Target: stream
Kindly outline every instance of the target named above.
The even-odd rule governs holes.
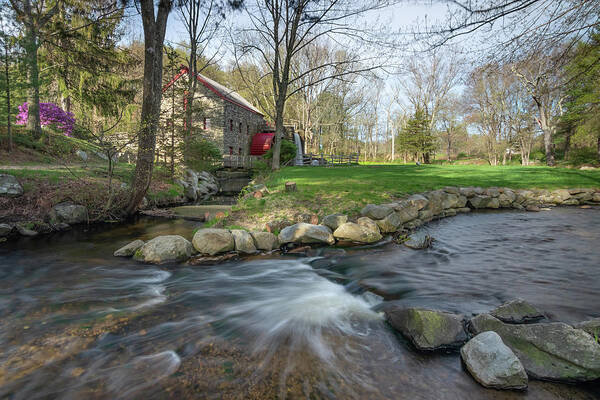
[[[531,380],[526,392],[500,391],[482,388],[466,371],[457,352],[418,353],[384,321],[380,304],[367,291],[383,297],[385,302],[439,309],[471,315],[488,311],[513,298],[523,298],[548,314],[550,320],[573,323],[600,316],[600,210],[561,208],[538,213],[508,211],[465,214],[435,222],[420,230],[436,239],[430,250],[414,250],[391,243],[361,248],[316,248],[307,256],[260,256],[213,266],[164,265],[154,266],[112,256],[113,251],[136,238],[147,239],[163,234],[179,234],[189,239],[199,222],[142,218],[124,225],[83,228],[32,239],[26,238],[0,244],[0,399],[177,399],[194,398],[225,399],[599,399],[600,383],[569,385]]]

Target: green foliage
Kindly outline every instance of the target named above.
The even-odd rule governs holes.
[[[565,111],[561,118],[560,129],[562,134],[567,134],[573,137],[573,142],[582,146],[597,146],[600,139],[600,62],[600,28],[597,28],[590,38],[590,42],[578,46],[575,56],[566,68],[567,75],[569,79],[566,89],[567,97],[565,104]],[[599,161],[600,154],[596,153],[595,159]],[[589,162],[592,160],[586,159],[582,162]],[[574,163],[574,158],[569,161]]]
[[[592,164],[598,161],[598,154],[594,148],[586,147],[581,148],[575,148],[570,151],[568,163],[574,165],[588,164]]]
[[[281,150],[280,159],[281,165],[293,159],[296,155],[297,149],[296,145],[292,142],[288,140],[282,140],[281,145]],[[263,157],[266,160],[272,160],[273,154],[273,150],[272,148],[267,151]]]
[[[420,108],[417,108],[413,116],[409,119],[401,130],[399,136],[399,144],[400,148],[404,149],[411,153],[423,155],[424,160],[428,162],[429,154],[435,151],[435,139],[429,124],[429,118],[426,112]]]
[[[209,140],[202,138],[196,138],[190,140],[186,146],[181,149],[185,155],[187,166],[198,171],[211,171],[217,168],[222,157],[221,152],[215,143]]]

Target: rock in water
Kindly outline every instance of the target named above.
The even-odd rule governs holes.
[[[21,196],[23,193],[23,188],[17,180],[13,175],[4,174],[0,174],[0,196],[15,197]]]
[[[195,234],[192,241],[194,247],[199,253],[204,254],[214,255],[216,254],[234,250],[234,239],[232,234],[229,230],[221,229],[208,228],[206,229],[199,229]]]
[[[232,230],[231,233],[234,239],[235,250],[241,253],[250,254],[256,253],[257,251],[256,246],[255,248],[254,240],[250,233],[244,230]]]
[[[591,335],[598,340],[600,339],[600,318],[595,318],[590,320],[579,323],[573,326],[577,329],[581,329],[587,332]]]
[[[304,223],[298,223],[281,230],[278,237],[280,244],[293,243],[309,244],[313,243],[334,244],[335,240],[330,229],[328,227],[321,225],[315,225]]]
[[[456,348],[460,346],[468,339],[463,327],[463,316],[439,311],[417,308],[410,308],[392,307],[385,311],[386,317],[391,326],[402,333],[403,336],[410,340],[417,349],[422,350],[435,350],[447,348]]]
[[[9,235],[12,232],[13,228],[12,226],[4,223],[1,223],[0,226],[0,237],[4,237]]]
[[[122,247],[114,252],[113,255],[119,257],[130,257],[134,255],[136,251],[140,248],[145,244],[144,241],[138,239]]]
[[[372,243],[381,240],[382,238],[381,234],[377,231],[369,229],[358,224],[350,222],[346,222],[339,226],[332,235],[337,239],[340,240],[350,241],[360,243]]]
[[[474,337],[461,348],[461,357],[470,373],[479,383],[485,387],[499,389],[526,389],[528,384],[528,378],[523,366],[512,350],[503,343],[501,338],[497,333],[490,331],[486,331]]]
[[[532,378],[565,382],[582,382],[595,380],[600,378],[600,345],[586,332],[563,323],[544,323],[520,325],[506,324],[488,314],[481,314],[470,321],[469,328],[475,335],[485,331],[494,331],[501,337],[503,341],[519,358],[528,374]]]
[[[405,246],[415,250],[420,250],[425,249],[430,247],[435,239],[428,235],[411,235],[409,239],[403,243]]]
[[[192,244],[187,240],[181,236],[177,235],[165,235],[154,238],[146,243],[134,253],[135,260],[157,264],[176,261],[183,261],[190,258],[192,251]]]
[[[253,236],[255,246],[258,250],[269,251],[273,250],[280,246],[277,237],[273,233],[267,232],[251,232],[252,238]]]
[[[490,312],[491,315],[504,322],[511,323],[525,323],[538,321],[544,318],[544,314],[538,310],[532,305],[521,299],[516,299],[503,304]]]
[[[75,224],[84,223],[88,221],[88,211],[86,207],[82,205],[75,204],[71,202],[62,202],[53,207],[48,214],[48,220],[52,225],[56,225],[60,223]]]

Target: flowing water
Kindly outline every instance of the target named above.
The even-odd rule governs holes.
[[[430,224],[423,232],[437,239],[431,249],[419,251],[391,244],[359,249],[317,249],[309,256],[261,257],[214,266],[193,267],[185,265],[150,266],[111,256],[114,250],[132,239],[174,233],[190,237],[196,222],[140,219],[135,224],[82,230],[4,244],[0,248],[0,398],[21,399],[161,399],[165,398],[256,399],[288,398],[337,399],[598,399],[599,383],[573,386],[532,380],[527,392],[505,392],[483,389],[465,371],[456,352],[425,354],[416,352],[386,324],[379,310],[391,302],[429,307],[468,314],[483,312],[513,298],[522,297],[548,312],[551,319],[572,322],[600,316],[600,214],[599,210],[557,209],[539,213],[504,212],[463,215]],[[367,290],[386,299],[381,305]]]

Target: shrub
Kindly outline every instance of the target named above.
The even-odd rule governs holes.
[[[296,157],[297,148],[296,145],[292,142],[288,140],[282,140],[281,144],[281,148],[280,161],[282,164],[287,162]],[[267,160],[271,160],[273,156],[273,147],[264,154],[263,158]]]
[[[214,142],[203,138],[195,138],[184,145],[183,151],[185,155],[187,166],[195,170],[202,171],[211,171],[217,168],[219,165],[222,155],[220,150]]]
[[[573,165],[590,164],[594,164],[598,162],[598,154],[596,149],[589,147],[585,147],[581,148],[573,148],[569,153],[568,158],[568,162]]]
[[[41,126],[53,125],[62,132],[65,136],[71,136],[75,125],[74,114],[63,110],[54,103],[40,103],[39,106],[40,120]],[[16,117],[16,125],[26,125],[28,117],[28,103],[26,102],[18,107],[19,111]]]

